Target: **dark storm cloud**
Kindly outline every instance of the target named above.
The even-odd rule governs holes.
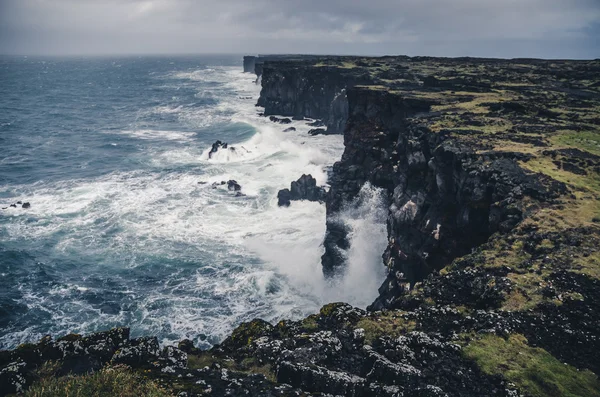
[[[41,54],[152,53],[233,52],[243,53],[274,52],[393,54],[470,55],[514,57],[518,56],[600,58],[600,0],[370,0],[366,1],[318,0],[293,1],[283,0],[124,0],[0,0],[0,53]]]

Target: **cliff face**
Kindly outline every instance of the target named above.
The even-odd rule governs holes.
[[[255,73],[256,57],[254,56],[244,56],[243,59],[243,69],[245,73]]]
[[[288,116],[298,119],[309,118],[322,120],[327,127],[327,133],[342,133],[347,120],[348,112],[346,89],[355,85],[367,83],[372,81],[368,73],[342,69],[335,67],[323,67],[315,66],[313,61],[285,62],[267,62],[262,65],[262,88],[258,104],[265,108],[265,115],[281,115]]]
[[[380,296],[371,308],[375,310],[394,307],[394,301],[427,275],[448,265],[457,257],[467,254],[474,247],[481,245],[495,232],[508,232],[537,207],[533,202],[550,202],[566,192],[566,186],[541,175],[526,172],[518,164],[518,160],[527,161],[531,156],[523,153],[491,150],[482,144],[466,143],[447,134],[433,132],[427,125],[432,100],[406,97],[383,90],[361,88],[349,92],[351,115],[345,134],[345,151],[341,161],[335,164],[331,190],[327,202],[327,233],[324,244],[326,249],[322,259],[325,274],[331,275],[344,266],[344,251],[348,246],[345,227],[336,215],[343,204],[351,201],[364,183],[368,182],[387,191],[390,201],[387,224],[389,245],[383,255],[384,263],[388,270],[388,277],[380,289]]]

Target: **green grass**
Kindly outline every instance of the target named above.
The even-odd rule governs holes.
[[[482,371],[490,375],[501,375],[534,397],[600,397],[600,383],[595,375],[589,371],[580,371],[573,367],[562,363],[543,349],[528,346],[526,339],[520,335],[512,335],[506,340],[494,335],[487,335],[473,341],[463,349],[465,356],[475,361]]]
[[[573,132],[561,134],[555,138],[557,143],[572,147],[573,147],[588,151],[597,155],[600,155],[600,131],[582,131],[580,132]]]
[[[33,384],[24,394],[25,397],[136,397],[140,396],[151,397],[168,397],[173,395],[154,382],[132,371],[126,367],[120,367],[107,368],[95,373],[85,375],[43,378],[39,381]]]
[[[415,329],[416,325],[414,321],[405,319],[400,312],[387,312],[380,315],[365,317],[358,321],[355,328],[362,328],[365,332],[365,344],[371,344],[377,340],[380,336],[387,336],[394,338],[411,331]]]

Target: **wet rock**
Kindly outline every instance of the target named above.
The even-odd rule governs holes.
[[[31,204],[28,202],[26,202],[22,204],[22,208],[26,209],[31,207]]]
[[[279,190],[277,197],[278,199],[278,206],[283,206],[287,207],[290,206],[291,202],[291,193],[289,189],[285,188],[286,189]]]
[[[237,181],[233,180],[228,180],[227,183],[228,190],[233,191],[240,191],[241,189],[241,185],[238,184]]]
[[[273,116],[270,116],[269,119],[270,121],[281,124],[288,124],[292,123],[292,120],[289,118],[281,118]]]
[[[210,151],[208,155],[209,155],[209,159],[216,153],[221,149],[226,149],[228,148],[228,144],[219,140],[218,140],[214,143],[213,143]]]
[[[194,345],[193,341],[188,339],[185,339],[179,342],[177,347],[182,351],[189,354],[190,353],[196,353],[199,351],[198,350]]]
[[[317,129],[312,129],[308,131],[308,134],[312,136],[321,135],[328,135],[328,131],[326,129],[322,128],[315,128]]]
[[[291,200],[306,200],[323,202],[326,196],[326,192],[324,188],[316,186],[316,180],[310,175],[302,175],[298,180],[291,183],[291,189],[283,189],[278,192],[278,206],[289,206]]]
[[[296,128],[294,127],[290,127],[285,129],[284,128],[283,132],[289,132],[296,131]]]

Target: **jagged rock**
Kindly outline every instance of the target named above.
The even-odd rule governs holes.
[[[283,189],[278,192],[278,206],[290,206],[290,201],[295,200],[324,201],[326,194],[326,192],[324,188],[316,186],[316,180],[310,175],[302,175],[298,180],[291,183],[291,189]]]
[[[230,181],[227,181],[228,190],[232,191],[236,191],[236,192],[241,190],[241,185],[238,184],[237,181],[233,180],[228,180]]]
[[[27,368],[27,364],[22,361],[9,362],[4,366],[0,367],[0,395],[3,395],[15,393],[21,393],[25,391],[28,381]]]
[[[278,206],[283,206],[288,207],[291,203],[291,193],[289,189],[285,188],[286,189],[279,190],[277,197],[278,199]]]
[[[214,143],[213,143],[210,151],[208,155],[209,155],[209,159],[212,158],[213,154],[217,153],[220,149],[226,149],[228,148],[228,144],[226,142],[222,142],[219,140],[218,140]]]
[[[128,345],[117,350],[110,361],[115,364],[124,364],[134,366],[140,366],[149,365],[158,359],[160,352],[158,341],[156,337],[139,337],[141,338],[132,339]]]
[[[189,354],[190,353],[197,353],[198,349],[194,346],[193,341],[192,341],[188,339],[185,339],[179,342],[177,347],[182,351]]]
[[[292,120],[289,118],[281,118],[273,116],[271,116],[269,117],[270,121],[281,124],[288,124],[292,123]]]
[[[28,202],[26,202],[22,204],[22,208],[26,209],[31,207],[31,204]]]
[[[308,131],[308,134],[312,136],[321,135],[328,135],[328,131],[326,129],[322,128],[315,128],[317,129],[312,129]]]

